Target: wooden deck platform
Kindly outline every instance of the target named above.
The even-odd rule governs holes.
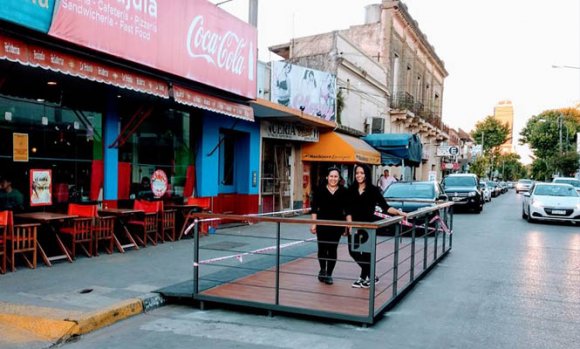
[[[393,298],[393,263],[394,243],[392,239],[382,243],[377,250],[376,274],[380,279],[380,283],[376,285],[374,313],[369,315],[369,289],[359,289],[351,287],[352,282],[358,278],[361,269],[349,256],[347,246],[342,244],[339,248],[339,260],[333,274],[334,285],[327,285],[317,280],[319,265],[315,254],[280,265],[280,282],[278,303],[276,303],[276,277],[275,268],[271,268],[201,291],[200,295],[244,302],[254,302],[267,307],[271,305],[359,317],[373,316]],[[399,292],[411,283],[410,275],[411,260],[410,256],[411,252],[410,240],[403,239],[400,246],[397,287]],[[423,271],[423,247],[422,240],[418,238],[415,255],[415,277]],[[428,260],[433,261],[433,239],[429,239],[428,254]],[[438,245],[438,256],[443,253],[442,247]]]

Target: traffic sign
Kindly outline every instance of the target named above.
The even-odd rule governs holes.
[[[449,151],[448,149],[450,155],[455,156],[459,154],[459,148],[454,146],[449,147]]]

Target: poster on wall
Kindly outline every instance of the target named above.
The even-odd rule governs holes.
[[[274,61],[272,65],[271,84],[272,88],[271,101],[283,105],[296,109],[302,110],[304,113],[322,118],[329,121],[335,121],[336,107],[336,77],[332,74],[284,62]]]
[[[13,133],[13,162],[29,162],[29,141],[28,134],[22,133]]]
[[[30,169],[30,206],[43,206],[52,205],[52,174],[50,169]]]
[[[167,192],[168,186],[168,179],[164,171],[162,170],[156,170],[153,174],[151,180],[151,189],[155,197],[158,198],[162,197]]]

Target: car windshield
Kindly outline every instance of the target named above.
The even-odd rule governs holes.
[[[443,182],[445,186],[449,187],[458,186],[475,186],[476,184],[475,179],[472,177],[446,177]]]
[[[580,180],[570,179],[555,179],[554,182],[556,183],[569,184],[577,188],[580,188]]]
[[[552,196],[569,197],[576,197],[579,195],[573,187],[552,185],[542,185],[537,187],[534,191],[534,195]]]
[[[398,185],[394,184],[387,188],[384,196],[388,198],[411,198],[430,199],[434,199],[434,190],[432,185],[428,184],[402,184]]]

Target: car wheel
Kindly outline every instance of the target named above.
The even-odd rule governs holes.
[[[531,216],[531,215],[529,212],[527,215],[527,222],[530,223],[534,223],[535,221]]]
[[[527,219],[527,216],[523,208],[522,209],[522,219]]]

